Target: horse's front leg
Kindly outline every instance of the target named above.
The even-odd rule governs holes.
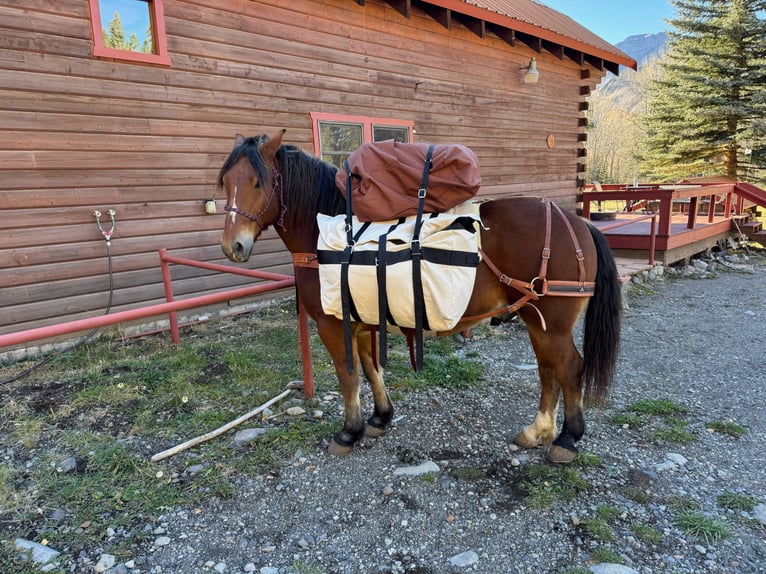
[[[365,430],[365,436],[372,437],[378,437],[382,435],[390,424],[394,413],[393,407],[384,384],[382,367],[374,364],[372,353],[372,335],[370,330],[366,328],[358,333],[357,338],[358,352],[364,374],[370,384],[374,403],[374,412],[367,422]]]
[[[354,444],[360,440],[364,434],[366,425],[362,415],[359,394],[359,365],[356,335],[362,326],[352,326],[352,345],[353,369],[351,373],[347,373],[344,337],[344,330],[342,322],[331,317],[324,317],[317,320],[317,329],[319,335],[332,358],[344,403],[345,415],[343,429],[333,437],[328,448],[329,453],[336,456],[345,456],[350,454]]]

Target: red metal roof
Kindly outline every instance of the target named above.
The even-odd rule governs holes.
[[[636,70],[637,64],[633,59],[567,16],[535,0],[424,0],[419,3],[431,5],[454,13],[458,18],[467,17],[481,23],[481,31],[489,23],[491,32],[499,29],[510,33],[510,41],[507,34],[502,34],[503,39],[513,42],[518,39],[538,50],[546,49],[560,57],[566,56],[574,60],[584,60],[599,68],[603,67],[617,73],[620,64]]]

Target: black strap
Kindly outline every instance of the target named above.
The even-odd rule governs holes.
[[[376,262],[376,266],[378,294],[378,319],[379,341],[379,350],[378,363],[385,368],[387,361],[387,324],[386,326],[388,312],[386,279],[387,277],[387,252],[386,247],[387,233],[383,233],[379,238],[378,248]]]
[[[351,307],[349,281],[349,271],[350,261],[354,243],[353,233],[352,204],[351,196],[352,194],[352,175],[347,159],[343,164],[347,174],[346,181],[346,224],[347,244],[343,252],[340,277],[341,281],[341,301],[342,317],[344,329],[344,339],[346,368],[348,375],[352,374],[354,365],[351,325]]]
[[[421,266],[422,252],[420,244],[420,237],[428,180],[431,167],[434,144],[429,146],[424,163],[420,189],[418,191],[418,210],[411,242],[412,260],[415,325],[415,371],[421,371],[423,366],[423,328],[428,329],[421,275]]]

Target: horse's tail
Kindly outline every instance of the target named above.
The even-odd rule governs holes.
[[[584,357],[583,380],[585,387],[585,396],[599,402],[603,401],[614,378],[619,345],[622,309],[622,293],[618,274],[612,254],[604,235],[593,226],[588,224],[594,242],[597,254],[597,272],[595,282],[595,291],[587,308],[584,325],[583,353]]]

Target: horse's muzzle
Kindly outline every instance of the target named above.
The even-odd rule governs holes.
[[[236,239],[228,243],[225,239],[221,241],[221,246],[224,253],[228,259],[234,262],[245,262],[249,260],[253,245],[253,240],[244,240]]]

